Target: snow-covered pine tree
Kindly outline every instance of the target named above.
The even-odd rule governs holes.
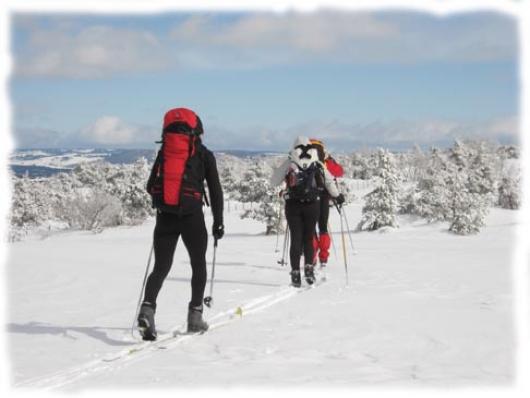
[[[478,233],[483,225],[487,214],[487,201],[485,197],[477,193],[470,192],[469,187],[469,177],[460,169],[455,166],[453,177],[449,185],[450,189],[451,213],[451,217],[449,230],[457,234],[464,235]]]
[[[478,149],[470,154],[470,158],[468,170],[469,179],[468,180],[469,192],[482,196],[481,200],[485,200],[490,206],[495,202],[496,184],[494,173],[495,166],[492,158],[485,149],[485,143],[479,143]]]
[[[239,185],[240,201],[244,203],[251,203],[251,207],[243,212],[240,217],[243,219],[250,218],[264,223],[266,227],[266,235],[275,233],[282,229],[281,222],[278,222],[278,216],[281,205],[281,199],[278,195],[275,188],[271,187],[268,175],[259,161],[255,161],[244,174],[243,179]]]
[[[427,219],[430,222],[447,220],[450,215],[448,197],[448,166],[447,161],[437,148],[432,147],[427,167],[426,167],[416,185],[403,200],[401,204],[401,212],[409,214],[414,214]]]
[[[223,165],[220,169],[219,175],[224,194],[226,199],[230,199],[237,200],[239,196],[238,184],[234,176],[233,169],[227,165]]]
[[[449,217],[450,224],[449,229],[450,231],[461,235],[465,235],[479,232],[485,221],[491,199],[486,193],[486,189],[482,190],[486,184],[484,179],[487,173],[474,171],[474,166],[478,169],[482,169],[484,165],[481,157],[477,157],[477,152],[457,140],[449,152],[448,175],[446,179],[448,190],[448,201],[450,210]]]
[[[393,164],[392,154],[385,150],[379,149],[377,156],[378,166],[376,170],[376,176],[377,180],[376,187],[373,191],[365,195],[365,204],[362,210],[362,217],[357,227],[358,230],[376,230],[384,226],[398,227],[396,216],[398,209],[398,202],[399,182],[398,173]]]
[[[377,172],[378,162],[377,157],[377,153],[355,152],[351,155],[349,168],[351,171],[351,178],[356,179],[368,180],[372,178]]]
[[[42,224],[45,220],[48,213],[48,206],[41,194],[41,189],[38,189],[35,180],[30,179],[27,174],[22,177],[14,177],[12,201],[10,219],[11,228],[10,235],[10,240],[18,240],[28,232],[28,230]]]
[[[448,158],[458,169],[462,170],[466,170],[468,167],[470,155],[470,149],[466,145],[466,144],[459,140],[455,140],[453,146],[449,149],[449,153]]]
[[[498,196],[497,205],[502,208],[515,210],[520,208],[521,201],[520,184],[520,177],[514,177],[509,175],[505,175],[501,180],[498,186]]]
[[[121,203],[124,213],[124,223],[129,225],[134,224],[139,224],[149,217],[154,215],[155,211],[151,205],[151,198],[146,189],[146,184],[150,171],[150,165],[145,157],[140,157],[133,165],[122,166],[125,170],[123,181],[119,185],[122,189],[116,192]]]

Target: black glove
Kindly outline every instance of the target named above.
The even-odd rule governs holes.
[[[341,192],[335,199],[336,202],[338,206],[341,206],[345,201],[344,195]]]
[[[212,229],[212,233],[213,237],[217,240],[219,240],[223,237],[224,233],[224,226],[225,225],[221,224],[214,223]]]

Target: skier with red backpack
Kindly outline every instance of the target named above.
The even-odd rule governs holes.
[[[330,244],[331,242],[328,230],[328,226],[330,203],[331,198],[327,191],[322,191],[320,201],[320,211],[318,225],[318,236],[316,233],[313,243],[315,254],[315,258],[314,262],[316,263],[317,252],[321,268],[326,267],[328,261]],[[322,141],[313,138],[309,141],[314,145],[317,150],[319,160],[330,173],[334,179],[344,176],[344,171],[342,167],[326,150]]]
[[[170,270],[177,242],[180,236],[188,252],[192,269],[191,288],[192,293],[188,308],[187,326],[188,332],[200,332],[208,330],[208,325],[202,318],[204,290],[207,278],[206,261],[205,256],[207,248],[207,233],[202,206],[208,203],[203,182],[207,182],[213,216],[212,235],[216,241],[222,238],[224,233],[223,218],[223,195],[214,155],[202,143],[203,127],[200,118],[191,110],[184,108],[176,108],[168,111],[164,117],[161,148],[158,153],[147,184],[147,190],[152,198],[153,205],[157,210],[153,244],[155,259],[154,268],[147,279],[143,301],[137,318],[138,328],[144,340],[155,340],[157,336],[154,320],[156,309],[156,299],[164,281]]]
[[[317,222],[319,218],[321,192],[326,191],[341,205],[344,201],[344,197],[338,190],[331,175],[318,160],[317,150],[307,137],[300,136],[296,140],[288,158],[274,172],[271,178],[272,185],[276,186],[285,181],[286,187],[284,195],[285,201],[285,213],[291,237],[291,245],[289,250],[291,269],[291,282],[294,287],[301,287],[300,260],[303,251],[305,263],[304,268],[304,276],[307,284],[313,284],[315,280],[313,259],[314,255],[313,241]]]

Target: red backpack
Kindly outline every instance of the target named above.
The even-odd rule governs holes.
[[[162,137],[162,145],[158,153],[147,184],[147,191],[151,195],[153,207],[170,211],[179,207],[183,200],[183,195],[188,199],[202,201],[204,188],[202,182],[192,181],[192,173],[186,173],[190,166],[190,161],[197,155],[196,144],[199,136],[202,132],[202,123],[194,112],[185,108],[176,108],[165,113]]]

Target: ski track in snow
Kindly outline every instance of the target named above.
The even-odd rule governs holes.
[[[68,370],[58,372],[54,374],[29,380],[15,385],[16,387],[50,389],[56,389],[67,385],[98,372],[110,371],[121,366],[125,362],[135,361],[157,353],[159,349],[171,349],[191,339],[201,336],[201,334],[185,334],[185,325],[181,325],[170,332],[161,336],[154,342],[143,342],[129,347],[117,353],[107,355],[102,358]],[[208,319],[209,329],[206,333],[210,333],[214,330],[246,316],[267,309],[296,295],[314,289],[326,280],[324,275],[311,286],[304,285],[300,288],[295,288],[290,286],[280,290],[276,293],[255,298],[247,303],[229,310],[221,312]]]

